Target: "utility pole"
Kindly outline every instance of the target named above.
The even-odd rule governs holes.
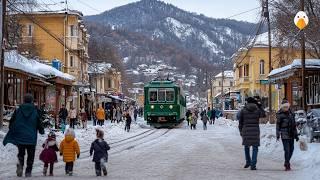
[[[269,47],[268,54],[268,63],[269,69],[268,67],[269,74],[272,70],[272,52],[271,35],[270,19],[269,6],[269,2],[270,1],[266,0],[263,9],[264,9],[263,16],[267,19],[268,37],[268,49]],[[268,97],[269,114],[269,121],[271,120],[272,108],[272,85],[270,81],[268,84],[268,93],[269,99]]]
[[[306,99],[305,82],[306,79],[305,78],[306,74],[305,69],[305,36],[303,28],[301,31],[301,60],[302,70],[301,75],[302,87],[301,92],[302,90],[302,107],[304,111],[307,111]],[[300,4],[301,11],[304,11],[305,8],[304,7],[305,5],[304,0],[300,0],[301,6]]]
[[[1,76],[0,89],[0,125],[0,129],[4,128],[3,127],[3,123],[4,105],[4,50],[5,46],[4,41],[5,25],[4,20],[5,22],[6,8],[6,0],[0,0],[1,5],[0,6],[0,30],[1,28],[0,37],[0,41],[1,55],[0,72]]]
[[[221,107],[222,113],[223,115],[224,111],[224,70],[225,62],[225,58],[223,58],[223,60],[222,64],[223,62],[222,67],[222,76],[221,91],[222,89],[221,94],[222,108]]]

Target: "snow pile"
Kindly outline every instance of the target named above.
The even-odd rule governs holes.
[[[220,126],[222,126],[231,128],[239,130],[238,129],[238,121],[234,121],[229,119],[221,118],[220,118],[216,120],[215,123],[216,124]]]

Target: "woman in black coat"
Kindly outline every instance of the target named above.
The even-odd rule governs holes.
[[[96,174],[97,176],[101,176],[101,168],[105,177],[107,174],[106,164],[108,161],[108,150],[110,150],[110,146],[107,143],[103,138],[104,137],[104,133],[103,130],[97,128],[96,133],[97,138],[91,145],[90,151],[90,155],[91,157],[94,151],[93,160],[94,163],[95,161],[95,168]]]
[[[242,138],[242,145],[244,146],[246,162],[244,168],[248,168],[251,167],[251,170],[256,170],[257,157],[258,153],[258,148],[260,145],[260,134],[259,119],[263,117],[265,117],[265,113],[263,109],[259,103],[254,99],[254,98],[251,97],[247,98],[247,103],[244,108],[240,111],[238,115],[239,121],[239,128],[240,134]],[[252,158],[250,155],[250,148],[252,145]]]
[[[299,141],[298,132],[297,134],[296,124],[295,120],[294,115],[290,110],[290,105],[288,101],[284,100],[281,105],[280,109],[277,113],[277,119],[276,132],[277,140],[281,139],[282,141],[285,154],[285,164],[284,162],[285,170],[287,171],[291,170],[290,160],[293,154],[294,150],[294,139],[296,139],[296,141]]]

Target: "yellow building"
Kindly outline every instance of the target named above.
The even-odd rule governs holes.
[[[76,77],[79,82],[88,82],[88,75],[87,71],[88,67],[88,48],[89,36],[85,27],[82,21],[82,14],[77,11],[68,11],[68,14],[64,11],[58,12],[52,11],[54,12],[32,12],[24,14],[19,14],[18,21],[22,28],[21,43],[19,49],[25,54],[33,53],[41,60],[50,62],[54,59],[60,60],[62,64],[62,71]]]
[[[96,93],[96,100],[98,104],[101,104],[110,102],[110,98],[105,98],[109,95],[119,95],[122,93],[121,82],[121,72],[118,71],[114,68],[112,68],[112,65],[108,63],[90,63],[89,65],[89,69],[90,83],[91,85],[94,89]]]
[[[269,89],[268,81],[269,67],[269,53],[267,33],[265,33],[258,36],[255,42],[252,47],[248,50],[247,48],[242,48],[233,56],[234,68],[234,72],[235,90],[241,91],[240,92],[242,104],[244,103],[246,97],[253,96],[260,96],[262,100],[264,107],[268,107]],[[283,48],[279,48],[274,46],[272,48],[272,69],[275,68],[281,67],[287,64],[300,54],[295,50],[289,49],[283,50]],[[281,89],[276,85],[272,84],[272,110],[278,110],[279,105],[284,97],[284,92],[283,88]]]
[[[74,88],[72,93],[73,97],[70,97],[69,100],[74,107],[79,107],[84,105],[84,100],[81,95],[82,93],[83,87],[89,85],[88,66],[88,48],[89,36],[82,20],[83,14],[77,11],[54,11],[50,12],[44,11],[46,12],[29,12],[17,15],[18,22],[21,27],[21,40],[18,49],[22,54],[29,55],[49,64],[55,59],[61,62],[61,71],[73,75],[76,79],[73,84]]]

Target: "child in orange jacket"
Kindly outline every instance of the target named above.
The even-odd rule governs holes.
[[[60,155],[64,156],[63,157],[63,160],[66,164],[65,169],[66,175],[72,176],[73,174],[73,169],[74,161],[76,160],[75,157],[79,158],[80,154],[80,149],[78,143],[75,138],[75,133],[73,129],[71,127],[69,130],[68,128],[65,134],[65,137],[61,143],[60,144]]]

